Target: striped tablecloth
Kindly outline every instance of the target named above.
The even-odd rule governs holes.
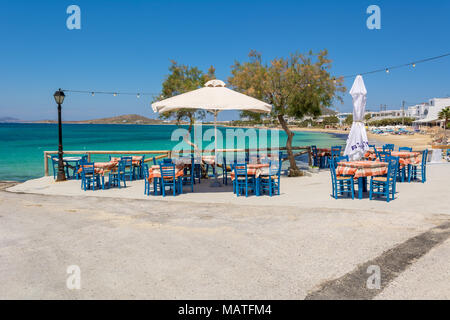
[[[98,174],[104,175],[105,174],[117,167],[117,162],[111,161],[109,162],[95,162],[94,165],[95,173]],[[81,166],[78,171],[78,173],[81,173],[82,171],[82,166]]]
[[[339,176],[346,175],[353,176],[356,178],[360,178],[364,177],[384,175],[387,174],[388,168],[388,163],[376,161],[352,161],[348,162],[339,162],[335,172]]]
[[[132,156],[132,165],[134,166],[138,166],[140,165],[143,158],[143,156]],[[115,162],[116,164],[122,159],[119,157],[111,157],[110,163],[111,162]]]
[[[261,175],[266,173],[266,171],[268,175],[268,172],[269,164],[248,164],[247,167],[247,175],[250,176],[254,176],[257,178]],[[233,170],[230,175],[231,175],[231,179],[234,180],[235,178],[235,174]]]
[[[161,178],[161,174],[160,167],[159,165],[154,165],[149,168],[149,182],[152,183],[155,177],[156,178]],[[175,168],[175,178],[178,178],[183,176],[184,174],[184,168],[187,166],[182,164],[180,165],[176,165]]]
[[[317,151],[317,156],[320,157],[331,156],[331,148],[318,148]]]
[[[420,163],[421,163],[421,153],[419,152],[407,152],[402,151],[402,152],[397,151],[393,151],[390,156],[399,157],[400,167],[402,168],[408,165],[416,165]]]
[[[421,163],[421,153],[419,152],[397,151],[392,151],[390,156],[399,157],[400,168],[403,168],[408,165],[416,165],[420,163]],[[376,160],[376,155],[374,151],[370,150],[365,154],[365,158],[369,160]]]

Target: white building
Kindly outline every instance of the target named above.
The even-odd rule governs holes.
[[[413,123],[418,126],[424,125],[428,126],[429,125],[433,126],[434,125],[438,125],[442,126],[445,120],[439,120],[439,116],[440,111],[447,107],[450,107],[450,97],[446,98],[436,98],[430,99],[429,103],[424,108],[424,115],[426,115]]]
[[[420,104],[408,107],[406,114],[407,117],[414,118],[418,120],[425,119],[427,116],[429,112],[429,107],[431,106],[427,103],[423,103],[421,104]]]

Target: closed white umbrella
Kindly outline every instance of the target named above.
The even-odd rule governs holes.
[[[350,92],[353,99],[353,122],[351,130],[347,140],[347,143],[344,155],[348,155],[350,160],[354,161],[361,160],[364,156],[369,147],[367,135],[364,122],[365,111],[367,91],[363,79],[361,75],[358,75],[355,80]]]
[[[203,88],[198,89],[163,100],[152,104],[154,112],[164,113],[171,111],[176,111],[182,109],[201,109],[211,111],[214,115],[215,139],[215,151],[217,148],[217,116],[219,112],[229,110],[243,110],[261,113],[270,113],[272,109],[271,105],[264,102],[232,90],[227,88],[224,82],[219,80],[212,80],[207,82]],[[216,178],[217,181],[217,173]]]

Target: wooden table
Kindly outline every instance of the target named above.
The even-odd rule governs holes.
[[[352,176],[358,179],[358,198],[361,199],[363,198],[363,192],[367,192],[367,177],[374,176],[379,176],[387,174],[388,170],[388,163],[376,161],[352,161],[348,162],[339,162],[336,171],[337,176]]]

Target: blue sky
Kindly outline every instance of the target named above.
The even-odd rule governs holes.
[[[56,119],[56,110],[52,95],[59,86],[66,89],[143,92],[158,93],[171,59],[206,70],[212,64],[216,69],[218,78],[226,80],[235,60],[244,61],[252,48],[258,50],[266,60],[288,56],[290,52],[328,49],[333,63],[332,73],[337,76],[363,72],[450,52],[449,36],[450,26],[450,2],[446,0],[412,1],[283,1],[233,1],[166,1],[60,1],[8,1],[0,0],[0,117],[8,116],[26,120]],[[409,68],[394,70],[389,74],[381,73],[365,77],[369,109],[376,109],[382,103],[391,108],[399,107],[403,99],[412,104],[434,97],[450,96],[450,57],[442,60],[419,65],[413,70]],[[63,117],[67,120],[79,120],[133,113],[155,118],[150,107],[150,97],[116,96],[69,94],[63,106]],[[382,15],[382,30],[368,30],[366,26],[366,8],[372,4],[380,5]],[[66,9],[71,3],[81,7],[81,30],[67,30],[66,25]],[[346,93],[344,105],[336,104],[340,111],[351,111],[351,98]],[[223,113],[221,119],[235,118],[236,113]],[[348,79],[346,83],[349,90],[353,79]]]

